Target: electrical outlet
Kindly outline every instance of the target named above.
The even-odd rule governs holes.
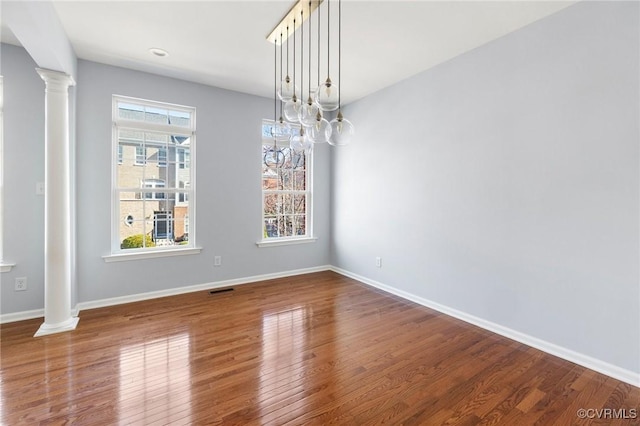
[[[382,266],[382,261],[381,257],[376,257],[375,262],[376,260],[376,267],[381,268]]]
[[[27,289],[27,278],[25,277],[18,277],[20,278],[15,278],[15,291],[26,291]]]
[[[214,266],[221,266],[222,262],[222,260],[221,256],[214,256]]]

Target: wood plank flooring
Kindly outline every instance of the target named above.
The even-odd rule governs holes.
[[[239,286],[233,291],[211,295],[206,291],[81,312],[77,330],[33,339],[41,319],[1,325],[0,419],[4,425],[41,424],[109,425],[114,424],[152,425],[211,424],[235,425],[258,424],[289,424],[524,425],[640,424],[640,389],[366,286],[329,271]],[[589,410],[585,419],[578,418],[579,409]]]

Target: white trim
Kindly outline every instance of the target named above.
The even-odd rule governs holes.
[[[10,263],[0,262],[0,273],[10,272],[12,268],[17,264],[13,263]]]
[[[326,265],[321,266],[292,270],[276,273],[265,274],[241,278],[206,283],[157,291],[117,297],[86,302],[81,302],[77,305],[79,310],[92,309],[158,298],[200,291],[205,291],[213,289],[246,284],[262,281],[299,275],[330,270],[332,266]]]
[[[330,270],[386,292],[392,294],[479,327],[505,337],[582,366],[640,388],[640,374],[572,350],[486,320],[421,297],[337,267],[331,266]]]
[[[288,245],[298,244],[309,243],[317,241],[318,237],[306,237],[302,238],[275,238],[271,240],[264,240],[256,242],[256,245],[261,248]]]
[[[44,308],[40,309],[25,311],[11,313],[5,314],[0,315],[0,324],[2,324],[21,321],[39,318],[44,318]]]
[[[45,322],[39,328],[34,335],[34,337],[38,337],[48,335],[74,330],[77,326],[79,319],[78,317],[72,317],[62,323],[50,325]]]
[[[142,251],[131,253],[120,253],[101,256],[106,263],[115,262],[137,260],[145,259],[166,257],[199,254],[202,250],[202,248],[196,247],[191,247],[187,248],[163,249],[152,251]]]
[[[78,317],[81,310],[91,309],[147,300],[199,291],[205,291],[213,289],[246,284],[262,281],[330,270],[333,270],[329,264],[320,266],[259,275],[241,278],[206,283],[151,292],[130,295],[78,303],[71,311],[71,317]],[[0,324],[40,318],[44,317],[44,308],[35,310],[25,311],[0,315]]]
[[[340,268],[330,265],[313,267],[214,282],[157,291],[78,303],[72,311],[74,318],[82,310],[104,307],[193,292],[246,284],[267,280],[330,270],[370,286],[461,320],[497,334],[606,375],[640,388],[640,374],[537,338],[423,298]],[[43,317],[44,309],[33,310],[0,315],[0,324]]]

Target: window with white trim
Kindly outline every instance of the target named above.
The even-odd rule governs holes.
[[[310,153],[300,152],[291,149],[288,143],[275,143],[271,137],[271,129],[273,121],[263,119],[262,130],[262,148],[261,152],[262,184],[262,242],[275,241],[293,240],[311,237],[311,180]],[[295,127],[292,131],[298,131]]]
[[[195,176],[192,159],[195,159],[195,108],[117,96],[113,96],[113,173],[112,254],[167,250],[169,248],[194,247],[195,214],[194,208]]]

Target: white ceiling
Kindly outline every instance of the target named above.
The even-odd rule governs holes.
[[[78,57],[84,59],[183,79],[266,97],[273,97],[273,45],[264,39],[293,5],[294,1],[184,1],[76,1],[54,0],[54,7]],[[342,0],[342,93],[344,104],[353,101],[475,48],[566,7],[576,1],[376,1]],[[150,55],[148,48],[159,47],[169,51],[169,57],[161,58]],[[2,41],[18,43],[3,22]],[[331,0],[332,26],[337,30],[337,1]],[[312,78],[316,81],[316,41],[312,40],[313,60]],[[321,79],[326,77],[325,48],[323,44]],[[322,28],[326,28],[326,1],[321,7]],[[313,34],[318,30],[315,13],[312,18]],[[332,66],[331,78],[337,81],[337,68]],[[337,46],[332,41],[332,49],[335,54]]]

